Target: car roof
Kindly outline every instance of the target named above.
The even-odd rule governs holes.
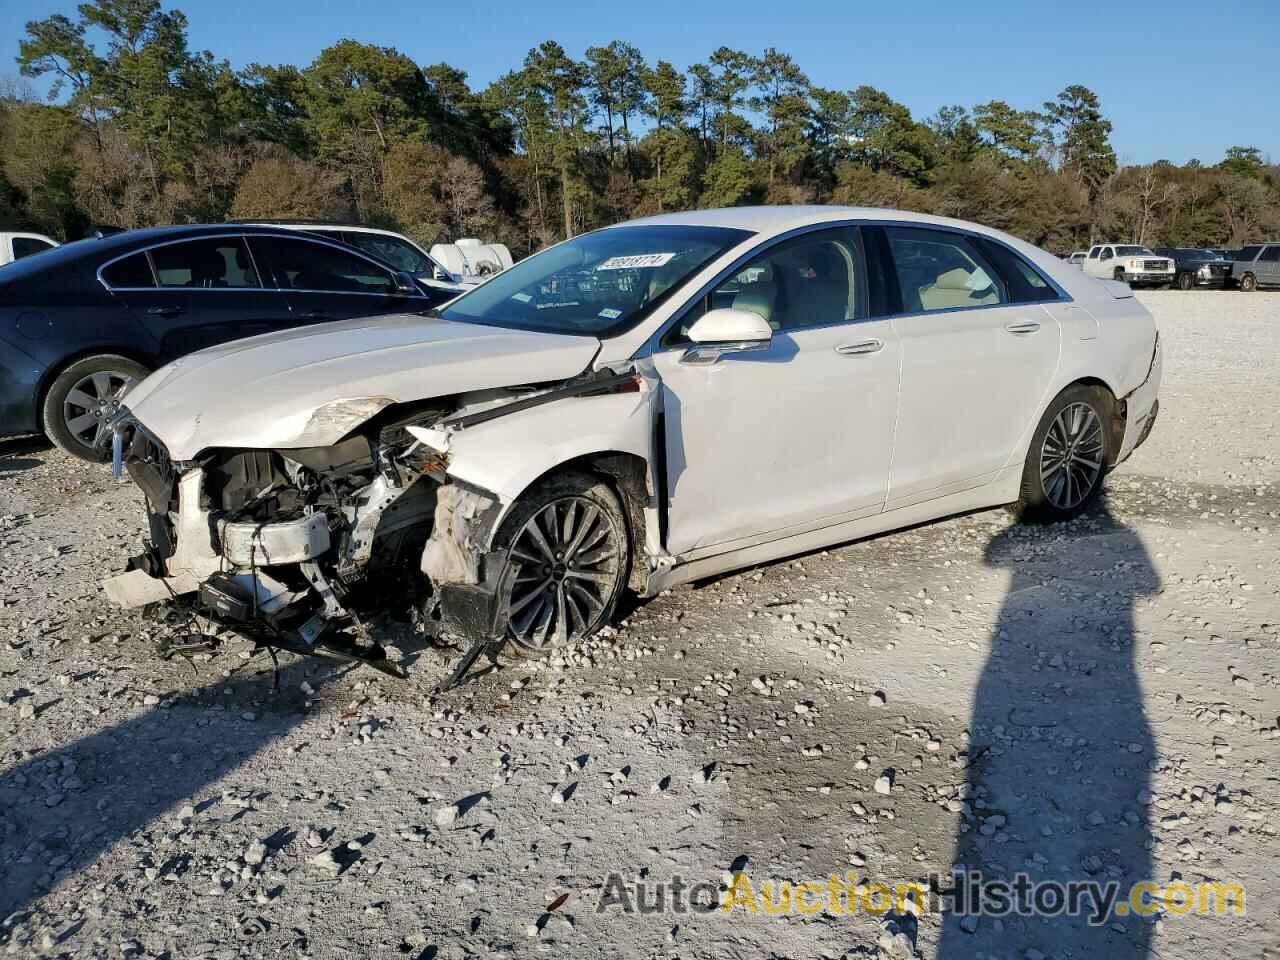
[[[782,233],[797,227],[828,221],[853,220],[889,220],[950,227],[997,234],[1001,231],[970,222],[916,212],[874,207],[823,205],[777,205],[721,208],[654,215],[622,223],[615,226],[679,225],[734,228],[764,235]]]
[[[11,282],[48,270],[64,269],[85,261],[96,263],[159,243],[198,237],[242,234],[251,226],[255,234],[277,235],[284,237],[296,237],[296,232],[280,228],[240,223],[219,223],[155,227],[127,230],[100,238],[87,238],[67,243],[41,253],[39,257],[27,257],[5,266],[0,275],[0,282]]]

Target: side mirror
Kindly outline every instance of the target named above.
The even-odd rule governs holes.
[[[397,291],[403,293],[414,295],[421,295],[422,291],[411,274],[404,272],[397,272],[395,275],[395,282]]]
[[[773,331],[769,323],[757,313],[748,310],[728,308],[710,310],[690,326],[687,336],[694,345],[684,355],[681,362],[695,364],[713,364],[726,354],[764,350],[768,348],[771,342]]]

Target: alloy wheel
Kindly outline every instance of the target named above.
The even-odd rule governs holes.
[[[68,431],[81,443],[88,447],[93,447],[106,437],[108,419],[115,409],[115,397],[123,387],[135,384],[135,377],[121,371],[108,370],[95,372],[84,377],[73,385],[63,402],[63,417]]]
[[[1054,419],[1043,441],[1040,463],[1041,480],[1046,497],[1058,509],[1069,510],[1079,505],[1090,495],[1102,475],[1104,456],[1103,424],[1096,411],[1088,403],[1076,402],[1065,406]]]
[[[623,558],[621,535],[610,516],[587,496],[566,496],[549,502],[524,524],[509,550],[510,561],[519,565],[513,582],[507,632],[514,643],[533,652],[541,652],[550,646],[560,646],[590,634],[607,614],[618,590]]]

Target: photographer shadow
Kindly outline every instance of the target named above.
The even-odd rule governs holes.
[[[992,540],[984,554],[987,564],[1012,570],[1011,581],[992,636],[990,653],[974,693],[960,832],[953,853],[952,881],[1014,881],[1022,873],[1033,886],[1049,881],[1117,882],[1120,906],[1101,919],[1086,898],[1081,913],[1056,912],[1051,891],[1041,892],[1038,912],[976,915],[945,909],[937,957],[946,960],[990,956],[1102,957],[1112,960],[1140,960],[1150,955],[1151,923],[1126,908],[1130,885],[1151,879],[1150,776],[1155,763],[1155,746],[1134,664],[1135,607],[1160,589],[1159,577],[1139,536],[1114,518],[1104,499],[1083,517],[1059,527],[1011,526]]]

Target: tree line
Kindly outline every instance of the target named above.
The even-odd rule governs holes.
[[[238,70],[209,52],[189,50],[186,16],[153,0],[90,0],[68,14],[27,23],[17,57],[19,76],[0,86],[0,228],[30,228],[72,240],[99,223],[125,227],[244,218],[349,218],[401,230],[423,244],[473,235],[506,242],[519,256],[593,227],[663,211],[754,203],[840,203],[918,210],[987,223],[1060,253],[1106,238],[1160,245],[1235,245],[1280,232],[1280,171],[1251,146],[1231,146],[1219,163],[1120,165],[1110,141],[1112,126],[1091,89],[1072,84],[1037,109],[1021,109],[1003,101],[945,107],[924,120],[870,84],[841,91],[814,85],[791,56],[771,47],[758,54],[721,47],[684,71],[621,40],[588,48],[580,60],[550,39],[527,52],[520,64],[482,90],[472,89],[465,72],[446,63],[422,66],[397,49],[340,39],[305,66],[253,64]],[[50,97],[39,101],[29,83],[47,82]]]

